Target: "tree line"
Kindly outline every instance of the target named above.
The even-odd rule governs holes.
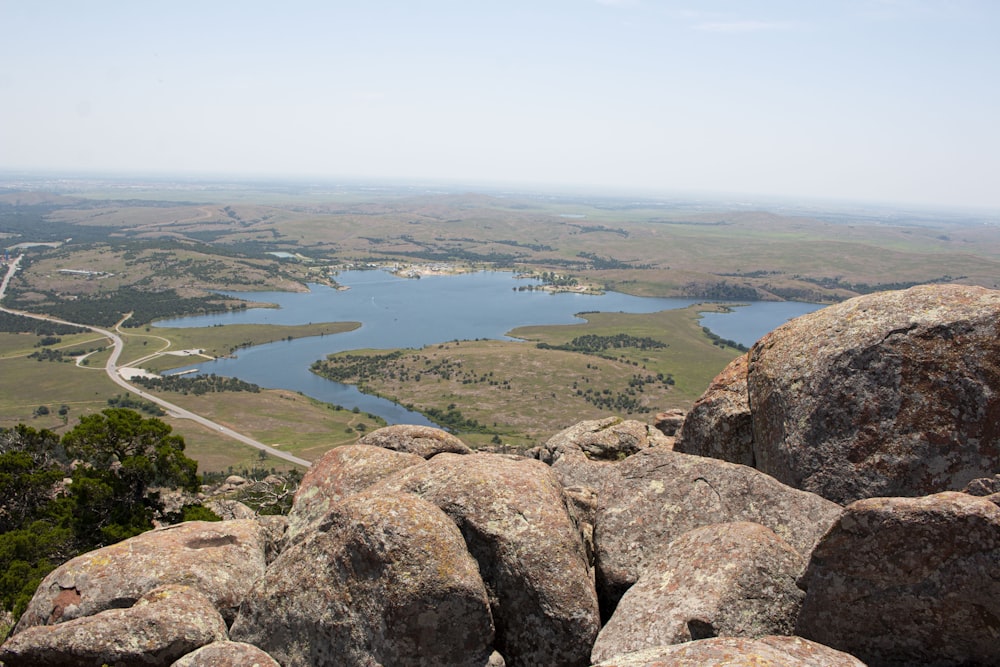
[[[63,300],[51,292],[43,292],[45,299],[39,302],[22,300],[17,292],[9,295],[13,307],[30,312],[42,312],[56,318],[106,327],[114,326],[125,314],[132,312],[132,317],[124,323],[126,327],[143,327],[155,320],[189,315],[217,313],[247,307],[242,301],[234,304],[224,297],[215,296],[193,297],[182,297],[173,289],[156,292],[146,292],[125,285],[114,292],[89,296],[81,296],[74,300]]]
[[[663,349],[669,346],[665,343],[650,337],[637,337],[622,333],[609,336],[590,334],[573,338],[569,343],[556,345],[545,343],[539,343],[535,346],[539,349],[549,349],[567,351],[600,356],[609,349],[620,349],[631,348],[642,350]]]
[[[151,390],[168,391],[184,394],[202,395],[208,393],[231,392],[239,392],[260,393],[260,386],[235,378],[220,376],[213,373],[208,375],[177,375],[158,377],[135,377],[131,381]]]

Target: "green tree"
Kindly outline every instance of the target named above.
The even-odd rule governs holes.
[[[149,529],[155,512],[162,510],[159,495],[153,488],[158,486],[177,487],[193,492],[198,490],[197,462],[184,455],[184,439],[171,433],[171,427],[157,418],[144,418],[137,412],[123,408],[108,408],[99,413],[81,417],[80,423],[63,437],[62,444],[68,455],[83,462],[74,469],[69,492],[76,499],[75,524],[78,534],[98,530],[103,537],[96,546],[117,541]]]
[[[36,430],[23,424],[11,429],[0,429],[0,607],[13,613],[14,620],[22,613],[42,578],[58,564],[78,553],[71,526],[71,499],[57,495],[57,489],[66,474],[62,466],[65,459],[58,437],[49,430]],[[7,629],[0,627],[0,640]]]

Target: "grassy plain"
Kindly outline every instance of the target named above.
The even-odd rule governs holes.
[[[305,337],[333,335],[355,329],[361,324],[356,322],[336,322],[299,325],[244,324],[209,327],[178,328],[150,327],[122,330],[122,336],[126,343],[126,352],[122,358],[121,365],[131,365],[156,353],[163,353],[139,363],[141,367],[152,372],[159,372],[195,363],[191,357],[170,353],[188,350],[201,350],[206,356],[219,357],[231,354],[240,348]]]
[[[287,390],[267,390],[259,393],[231,392],[199,395],[183,395],[176,392],[160,392],[161,397],[260,441],[309,460],[314,460],[333,447],[353,443],[364,433],[384,425],[383,421],[366,414],[344,410]],[[261,459],[257,450],[228,439],[221,438],[209,430],[182,420],[167,419],[177,432],[185,436],[189,456],[199,461],[199,471],[225,471],[229,469],[250,469],[254,467],[285,469],[292,465],[277,459]]]
[[[712,344],[698,324],[699,311],[713,310],[717,306],[697,306],[686,309],[639,315],[615,313],[587,313],[586,323],[518,328],[509,334],[525,341],[457,341],[427,346],[418,350],[404,350],[402,356],[379,363],[378,371],[352,380],[364,389],[421,411],[458,409],[464,419],[480,422],[485,433],[463,432],[461,437],[472,444],[486,444],[496,435],[503,442],[517,447],[534,445],[577,421],[615,415],[648,421],[660,410],[689,407],[718,372],[740,352]],[[613,336],[620,333],[653,339],[667,346],[655,349],[623,348],[605,352],[612,358],[570,351],[538,348],[537,343],[563,345],[582,335]],[[334,362],[360,355],[385,356],[386,350],[345,352],[330,356]],[[659,381],[637,383],[635,379],[661,376],[673,379],[672,385]]]
[[[70,361],[56,362],[31,360],[27,355],[39,350],[40,335],[0,333],[0,428],[23,423],[61,433],[74,426],[80,416],[108,408],[108,399],[124,393],[104,372],[108,351],[91,355],[85,367]],[[234,392],[186,396],[175,392],[161,392],[165,398],[269,444],[278,444],[302,458],[315,459],[330,447],[355,441],[360,433],[378,426],[378,421],[364,414],[355,414],[292,392],[275,390],[258,393]],[[217,327],[153,329],[165,336],[127,331],[122,335],[127,344],[121,366],[158,351],[200,348],[211,354],[225,354],[239,347],[307,336],[330,335],[355,328],[358,323],[320,323],[295,326],[267,325],[243,325]],[[259,467],[283,469],[289,465],[277,460],[259,460],[257,451],[189,421],[163,417],[188,444],[188,453],[199,462],[202,472]],[[106,346],[107,338],[91,333],[64,335],[52,349],[75,350]],[[142,367],[156,371],[190,364],[192,358],[165,354],[141,363]],[[40,405],[50,409],[47,415],[34,414]],[[58,415],[61,406],[68,406],[67,415]]]

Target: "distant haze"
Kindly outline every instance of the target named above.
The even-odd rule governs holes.
[[[495,184],[573,186],[663,193],[720,192],[960,206],[1000,209],[1000,3],[993,0],[839,0],[835,2],[668,0],[403,0],[248,2],[23,1],[0,0],[0,170],[56,170],[298,177],[457,180]]]

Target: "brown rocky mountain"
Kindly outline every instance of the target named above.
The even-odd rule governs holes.
[[[1000,665],[1000,523],[998,463],[1000,293],[968,287],[936,286],[860,297],[790,323],[766,337],[724,372],[688,414],[676,438],[677,414],[660,420],[669,436],[634,420],[578,423],[524,456],[472,452],[446,434],[406,426],[369,434],[364,443],[331,451],[313,466],[298,492],[283,535],[271,521],[195,522],[164,528],[76,558],[49,574],[0,656],[6,665],[403,665],[536,666],[773,665],[805,666]]]

